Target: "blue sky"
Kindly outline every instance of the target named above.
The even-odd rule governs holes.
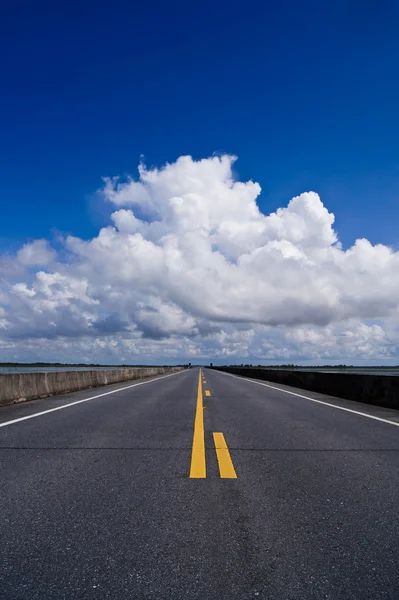
[[[327,209],[336,215],[335,226],[345,249],[360,237],[398,249],[399,191],[399,1],[365,0],[254,2],[150,2],[146,3],[89,1],[53,2],[15,0],[2,5],[0,23],[2,91],[0,98],[0,163],[3,199],[0,238],[0,253],[11,255],[26,241],[69,234],[85,239],[95,238],[100,227],[108,224],[113,207],[93,194],[102,184],[102,176],[135,174],[141,154],[149,168],[173,162],[184,154],[199,159],[227,153],[238,156],[233,173],[238,180],[259,182],[262,188],[257,204],[265,215],[287,204],[292,197],[312,189],[319,194]]]
[[[18,0],[3,5],[1,22],[2,92],[0,99],[3,214],[2,246],[48,235],[52,228],[84,236],[93,236],[99,222],[88,199],[101,183],[101,176],[133,171],[142,153],[150,166],[172,161],[184,153],[199,158],[218,150],[239,155],[239,177],[253,179],[262,183],[261,207],[268,211],[308,188],[319,192],[338,219],[341,240],[348,244],[359,236],[396,245],[398,241],[399,125],[399,5],[392,2],[343,0],[331,3],[286,1],[282,2],[202,2],[189,7],[186,2],[50,2]]]

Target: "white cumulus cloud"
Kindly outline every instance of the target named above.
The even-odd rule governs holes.
[[[39,239],[32,242],[24,244],[17,254],[17,258],[24,266],[45,266],[54,261],[56,256],[55,251],[50,246],[46,239]]]
[[[358,356],[366,358],[396,356],[399,337],[397,324],[399,305],[399,253],[382,244],[372,245],[367,239],[358,239],[351,248],[343,249],[334,228],[334,215],[325,207],[317,193],[310,191],[302,193],[271,214],[262,214],[257,203],[261,190],[259,183],[236,181],[231,171],[236,157],[226,155],[196,161],[187,155],[159,169],[148,169],[141,163],[138,179],[106,178],[101,192],[105,201],[115,205],[110,224],[89,241],[70,236],[65,239],[66,260],[57,263],[55,253],[44,239],[23,245],[14,261],[31,268],[16,281],[4,281],[0,299],[3,308],[1,338],[6,348],[22,339],[49,339],[60,348],[72,339],[93,348],[93,355],[103,356],[107,351],[117,360],[132,353],[143,353],[147,356],[207,356],[285,360],[289,357],[323,359]],[[41,267],[37,273],[31,273],[34,266]],[[9,256],[2,263],[11,265]]]

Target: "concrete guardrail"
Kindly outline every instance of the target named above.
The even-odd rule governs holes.
[[[245,367],[213,367],[214,369],[250,378],[259,379],[338,397],[356,401],[390,408],[399,409],[399,376],[391,376],[343,373],[325,373],[314,371],[279,370]]]
[[[133,380],[181,371],[185,367],[145,367],[141,368],[135,368],[83,371],[65,371],[43,372],[20,373],[0,374],[0,406],[81,390],[102,386],[109,384]]]

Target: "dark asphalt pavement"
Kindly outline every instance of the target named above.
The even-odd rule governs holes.
[[[271,600],[399,600],[399,427],[285,393],[284,389],[274,389],[215,371],[204,369],[204,415],[207,479],[189,479],[199,369],[194,369],[123,389],[124,384],[0,408],[0,461],[1,475],[0,506],[0,600],[150,599],[243,600],[255,598]],[[220,479],[212,432],[223,432],[238,479]],[[397,422],[398,413],[298,390],[299,394]],[[7,422],[119,388],[118,392],[2,427]]]

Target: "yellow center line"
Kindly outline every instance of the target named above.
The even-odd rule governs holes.
[[[205,442],[204,439],[204,430],[203,399],[201,378],[202,372],[200,368],[198,383],[197,403],[195,419],[191,461],[190,474],[190,478],[206,478]]]
[[[229,450],[224,437],[223,433],[215,433],[214,431],[213,436],[216,451],[220,474],[220,478],[230,478],[235,479],[237,477],[232,461]]]

